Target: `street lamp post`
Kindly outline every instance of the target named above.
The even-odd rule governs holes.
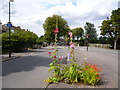
[[[8,28],[9,26],[9,57],[11,57],[11,39],[10,35],[12,24],[10,21],[10,2],[14,2],[14,0],[9,0],[9,21],[7,25]]]
[[[9,57],[11,57],[11,44],[10,35],[10,30],[11,32],[10,28],[11,29],[9,25]],[[9,1],[9,24],[10,22],[10,0]]]
[[[11,57],[11,46],[10,33],[10,29],[11,29],[9,25],[9,57]],[[9,20],[8,24],[10,24],[10,0],[9,1]]]

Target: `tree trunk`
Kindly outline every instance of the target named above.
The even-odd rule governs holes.
[[[116,49],[117,41],[117,37],[114,42],[114,51]]]

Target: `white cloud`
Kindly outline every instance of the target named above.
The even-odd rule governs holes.
[[[105,8],[101,8],[98,13],[100,15],[104,15],[108,13],[108,10]]]
[[[102,20],[106,19],[107,16],[110,16],[111,11],[117,8],[118,8],[118,2],[119,0],[82,0],[21,0],[15,0],[15,2],[11,4],[12,13],[11,18],[12,23],[15,25],[21,26],[21,28],[29,29],[34,32],[39,36],[44,34],[44,30],[43,30],[42,26],[45,20],[48,16],[52,16],[54,14],[58,14],[62,16],[63,18],[67,20],[69,25],[71,28],[80,27],[84,27],[85,23],[85,22],[89,22],[94,23],[99,33],[98,25],[100,27]],[[1,0],[0,3],[0,13],[2,13],[2,17],[0,14],[0,18],[3,24],[8,22],[8,13],[6,13],[8,10],[8,1],[6,0]]]

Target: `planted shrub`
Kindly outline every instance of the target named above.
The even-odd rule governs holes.
[[[99,72],[102,70],[95,65],[90,64],[86,64],[83,69],[82,72],[81,79],[85,84],[94,85],[100,81],[100,77]]]

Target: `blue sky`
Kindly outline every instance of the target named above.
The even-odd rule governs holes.
[[[100,26],[102,21],[106,19],[106,17],[109,17],[111,13],[111,11],[118,8],[118,4],[119,0],[14,0],[14,2],[11,2],[11,21],[15,26],[19,26],[24,29],[29,29],[29,30],[34,32],[35,33],[39,36],[44,35],[44,30],[42,26],[45,20],[48,16],[52,16],[53,14],[57,14],[62,16],[65,20],[67,20],[68,24],[72,30],[73,27],[74,28],[79,27],[83,27],[84,29],[85,22],[89,22],[94,23],[98,34],[100,33],[98,26]],[[0,19],[3,24],[7,23],[8,21],[8,1],[10,0],[0,0]]]

